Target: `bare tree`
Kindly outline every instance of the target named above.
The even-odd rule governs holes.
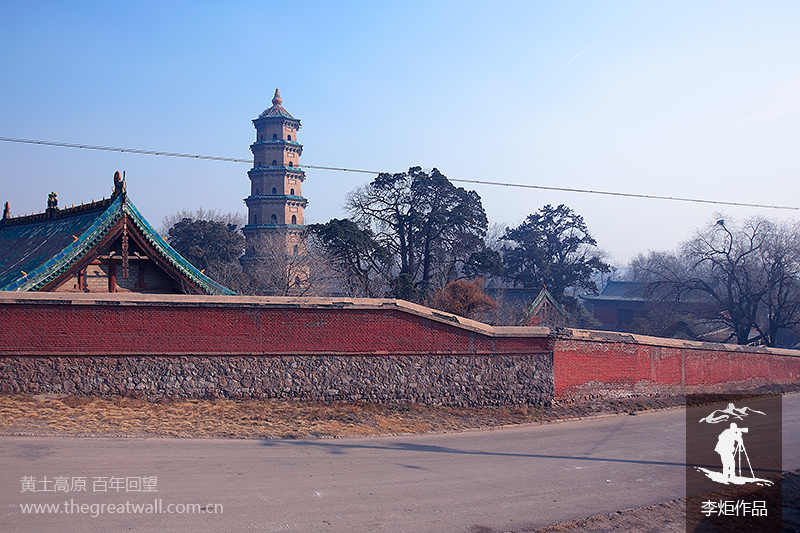
[[[485,238],[486,247],[492,250],[500,251],[507,247],[507,243],[501,239],[509,227],[507,224],[496,222],[489,222]]]
[[[769,346],[778,345],[781,330],[791,330],[800,326],[800,225],[795,222],[790,223],[772,223],[772,231],[766,238],[760,261],[766,283],[766,290],[762,299],[766,316],[763,327],[758,327],[759,331]]]
[[[683,253],[690,262],[689,276],[684,282],[687,289],[705,294],[714,302],[719,311],[718,319],[730,327],[738,344],[749,344],[752,329],[758,327],[757,321],[760,305],[767,292],[766,281],[760,259],[765,251],[766,239],[772,227],[768,220],[757,218],[751,219],[738,227],[732,222],[727,223],[720,217],[715,224],[699,230],[693,239],[684,244]]]
[[[339,220],[334,218],[325,224],[313,224],[307,227],[309,234],[307,245],[311,245],[318,249],[325,256],[327,264],[331,267],[333,276],[338,279],[341,292],[350,296],[373,298],[383,296],[389,289],[392,267],[392,258],[388,251],[377,242],[369,229],[361,229],[352,221],[348,219]]]
[[[694,237],[682,245],[679,254],[664,252],[651,252],[649,256],[640,256],[630,264],[633,278],[644,283],[647,297],[654,301],[683,305],[682,310],[690,310],[695,318],[730,328],[730,337],[740,344],[762,343],[771,346],[776,345],[780,331],[800,327],[800,228],[796,223],[781,224],[763,217],[754,217],[741,222],[726,219],[721,215],[716,215],[716,221],[698,230]]]
[[[293,232],[292,236],[284,232],[277,231],[273,233],[261,236],[248,250],[248,260],[253,261],[254,265],[249,271],[251,277],[247,293],[280,296],[322,296],[330,293],[337,283],[333,271],[323,252],[315,246],[309,246],[306,232]]]
[[[246,223],[246,214],[239,212],[223,212],[218,209],[205,209],[201,206],[195,210],[184,209],[176,212],[163,217],[158,231],[164,238],[168,238],[169,230],[177,223],[184,219],[189,219],[198,221],[202,220],[222,223],[227,226],[232,224],[241,229]]]

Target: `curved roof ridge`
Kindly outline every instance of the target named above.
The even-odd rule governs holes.
[[[199,270],[173,248],[158,232],[154,230],[129,199],[123,204],[123,209],[137,225],[149,242],[166,259],[177,269],[210,294],[231,295],[237,294],[213,280]]]

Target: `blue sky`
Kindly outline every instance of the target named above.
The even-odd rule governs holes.
[[[276,86],[281,90],[285,107],[304,124],[298,139],[305,146],[301,164],[396,172],[412,166],[436,167],[453,179],[481,180],[800,207],[800,33],[799,2],[463,2],[17,2],[0,0],[0,136],[246,158],[256,133],[250,121],[268,107]],[[245,212],[242,200],[248,193],[247,164],[204,161],[37,146],[0,142],[0,201],[9,201],[14,215],[42,211],[50,190],[58,192],[61,207],[97,199],[111,192],[113,171],[125,169],[130,197],[152,224],[181,209],[203,208]],[[599,245],[617,265],[646,250],[671,249],[720,211],[733,218],[761,214],[785,219],[798,217],[798,212],[740,208],[488,186],[459,184],[479,191],[491,223],[516,224],[543,205],[564,203],[583,215]],[[371,176],[309,169],[302,193],[308,198],[307,222],[323,222],[343,215],[345,193],[369,181]]]

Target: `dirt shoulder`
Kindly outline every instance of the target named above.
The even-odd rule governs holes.
[[[562,403],[545,408],[525,406],[513,407],[479,407],[461,408],[428,406],[412,404],[374,404],[359,402],[315,402],[264,400],[175,400],[152,402],[125,397],[113,397],[0,395],[0,435],[104,437],[253,438],[271,439],[324,438],[412,434],[475,430],[526,424],[539,424],[571,419],[620,414],[634,414],[649,410],[684,407],[684,396],[654,396]],[[766,387],[752,393],[784,393],[800,391],[798,386]]]

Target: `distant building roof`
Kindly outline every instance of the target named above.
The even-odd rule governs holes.
[[[542,325],[561,326],[565,325],[569,319],[569,313],[553,297],[546,288],[543,287],[534,301],[525,308],[520,325]]]
[[[615,281],[608,281],[603,290],[598,295],[587,294],[581,295],[582,299],[590,301],[646,301],[646,284],[639,282]]]
[[[272,100],[273,105],[260,114],[257,120],[265,118],[283,118],[299,122],[299,120],[295,118],[287,111],[282,106],[282,100],[279,91],[276,87],[274,98]]]
[[[122,235],[125,251],[129,236],[149,252],[153,261],[174,278],[179,278],[186,292],[213,294],[234,294],[233,292],[207,277],[173,249],[150,225],[127,197],[122,179],[117,183],[118,173],[115,177],[115,194],[110,198],[65,209],[58,209],[55,194],[51,194],[47,210],[43,213],[12,218],[7,205],[3,218],[0,222],[0,291],[31,291],[50,290],[79,267],[98,255],[98,247]]]

